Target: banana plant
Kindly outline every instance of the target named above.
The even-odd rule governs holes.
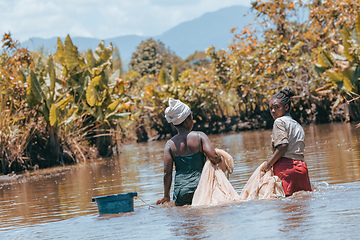
[[[36,71],[31,71],[27,79],[27,96],[29,105],[39,111],[43,116],[48,126],[50,152],[54,154],[54,160],[59,162],[60,148],[60,144],[58,135],[60,127],[84,116],[91,116],[86,123],[90,126],[102,126],[101,129],[108,129],[110,125],[109,122],[115,119],[126,117],[130,113],[123,113],[118,111],[124,103],[124,98],[119,96],[124,93],[124,82],[119,80],[120,70],[112,72],[112,46],[105,48],[103,40],[93,53],[90,49],[83,57],[72,43],[70,36],[67,36],[64,43],[58,38],[57,51],[54,55],[49,57],[45,65],[42,63],[43,59],[39,60]]]
[[[321,76],[325,76],[333,85],[338,87],[342,91],[334,105],[334,108],[338,106],[344,99],[348,103],[354,102],[359,99],[360,91],[360,14],[356,18],[355,27],[350,31],[345,25],[341,30],[341,34],[342,44],[338,44],[338,53],[323,51],[317,55],[317,61],[315,64],[315,69]],[[360,111],[359,106],[353,106],[358,109],[350,109],[352,113]],[[346,96],[350,96],[350,99],[346,99]],[[360,113],[358,115],[355,119],[360,117]]]
[[[327,76],[329,80],[336,84],[339,88],[352,93],[360,94],[359,83],[360,69],[359,71],[360,57],[360,14],[359,14],[356,21],[354,29],[350,32],[346,26],[343,27],[341,31],[342,44],[339,44],[339,54],[332,52],[328,52],[324,51],[317,55],[317,63],[315,64],[315,68],[317,71],[319,73]]]
[[[52,57],[49,57],[46,65],[37,75],[32,69],[27,79],[27,88],[26,92],[29,105],[42,114],[47,124],[47,129],[49,137],[48,142],[48,151],[53,155],[51,160],[55,163],[59,163],[60,153],[59,130],[59,126],[67,122],[71,118],[73,117],[73,109],[69,108],[69,104],[73,101],[73,97],[57,84],[58,79],[56,77],[55,69]]]
[[[88,113],[94,117],[98,123],[104,123],[108,121],[125,117],[130,115],[130,113],[121,113],[117,111],[128,99],[124,94],[124,82],[118,78],[120,73],[121,72],[117,71],[107,78],[104,72],[101,72],[101,74],[94,77],[92,79],[86,90],[86,104],[84,106]],[[118,97],[124,95],[123,99]],[[120,95],[116,95],[117,92]],[[117,98],[114,97],[117,96]]]
[[[90,50],[86,53],[86,61],[88,65],[90,81],[86,88],[86,101],[83,101],[83,108],[85,111],[86,115],[90,115],[91,122],[89,124],[98,134],[94,136],[96,140],[96,145],[101,156],[105,156],[113,154],[109,150],[109,146],[112,145],[112,136],[108,133],[118,120],[122,118],[126,118],[130,116],[130,112],[126,112],[129,102],[131,103],[131,98],[125,94],[125,86],[124,82],[120,77],[120,71],[119,69],[113,72],[112,68],[113,62],[113,50],[111,45],[105,48],[103,40],[96,49],[94,53]]]

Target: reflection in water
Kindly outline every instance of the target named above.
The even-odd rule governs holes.
[[[311,193],[298,192],[294,194],[294,195],[283,201],[281,201],[282,205],[279,209],[282,215],[285,216],[282,220],[281,228],[279,230],[282,232],[291,234],[291,233],[296,231],[296,228],[300,228],[303,230],[307,227],[308,223],[312,219],[311,212],[309,206],[311,199]]]
[[[297,237],[293,234],[315,231],[315,226],[327,224],[332,226],[329,216],[345,220],[360,217],[360,209],[357,201],[360,191],[358,184],[360,180],[360,129],[356,129],[354,124],[325,124],[325,125],[304,126],[306,137],[306,154],[305,159],[309,168],[310,179],[315,189],[313,193],[300,193],[284,200],[254,201],[210,208],[201,208],[162,206],[149,209],[163,194],[163,148],[166,141],[131,144],[123,147],[121,155],[117,158],[98,161],[91,163],[45,170],[40,170],[33,173],[2,180],[0,187],[0,230],[12,235],[17,239],[23,227],[41,225],[34,228],[34,236],[41,232],[47,231],[46,239],[56,238],[60,233],[53,228],[69,228],[75,231],[80,226],[90,239],[96,230],[91,228],[100,224],[102,228],[109,230],[109,234],[102,231],[100,237],[110,238],[116,230],[132,229],[136,234],[127,233],[126,239],[153,236],[157,239],[182,238],[237,238],[239,233],[249,236],[264,237],[264,233],[256,231],[263,228],[268,237],[289,236]],[[209,136],[214,146],[226,150],[234,157],[235,163],[234,173],[230,176],[230,180],[236,190],[240,192],[253,171],[264,161],[271,157],[272,151],[270,144],[271,129]],[[91,197],[114,194],[137,191],[139,198],[135,198],[135,212],[108,218],[98,217],[97,205],[91,201]],[[351,189],[337,194],[339,190],[332,187],[343,183],[353,184]],[[153,228],[162,233],[163,237],[157,235]],[[350,224],[344,228],[352,230],[354,226]],[[331,186],[320,187],[323,181]],[[89,226],[80,225],[84,220]],[[345,207],[337,207],[336,202]],[[70,237],[65,232],[61,236]],[[337,228],[339,233],[343,234],[341,229]],[[322,238],[320,234],[314,238]],[[75,222],[77,227],[71,227]],[[354,231],[360,234],[360,230]]]
[[[169,209],[168,213],[168,217],[169,217],[171,222],[172,222],[171,226],[171,230],[173,231],[175,236],[188,238],[192,238],[195,236],[202,235],[205,233],[206,229],[207,226],[204,224],[204,220],[201,214],[200,215],[198,211],[192,211],[187,207],[182,207],[178,208],[175,208]]]
[[[167,220],[170,228],[173,233],[173,236],[177,236],[181,239],[201,239],[212,236],[217,233],[225,232],[231,229],[228,222],[221,220],[221,216],[229,216],[229,212],[230,206],[235,206],[235,204],[225,206],[215,206],[207,208],[203,208],[199,207],[194,208],[189,206],[176,207],[168,208],[166,212]],[[233,220],[236,222],[236,216]],[[220,239],[224,239],[223,235]]]
[[[330,183],[343,183],[357,181],[360,179],[360,166],[359,162],[360,156],[360,129],[357,129],[354,124],[333,124],[329,125],[309,126],[305,131],[307,143],[306,152],[306,161],[311,163],[310,176],[313,180],[317,180],[326,176],[326,181]]]

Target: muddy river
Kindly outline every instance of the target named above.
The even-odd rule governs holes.
[[[171,205],[155,206],[155,202],[163,196],[163,147],[166,141],[161,141],[127,145],[123,147],[121,155],[116,158],[70,166],[48,169],[9,178],[0,177],[0,239],[165,239],[257,239],[261,238],[292,239],[351,239],[360,237],[360,128],[356,129],[355,124],[336,123],[319,125],[304,126],[306,137],[306,151],[305,160],[308,166],[313,192],[299,192],[288,198],[268,200],[241,202],[208,208],[176,207]],[[270,144],[271,130],[260,130],[209,136],[214,146],[226,150],[234,157],[235,165],[234,173],[230,175],[230,182],[239,193],[254,170],[264,161],[270,159],[272,151]],[[92,197],[130,192],[138,192],[138,197],[134,199],[134,212],[109,215],[99,215],[96,204],[91,201]]]

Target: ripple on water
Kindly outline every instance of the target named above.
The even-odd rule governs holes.
[[[163,155],[162,150],[165,142],[154,142],[138,145],[124,146],[120,159],[106,160],[91,164],[84,164],[56,170],[54,174],[40,171],[24,177],[16,177],[0,184],[0,239],[115,239],[119,236],[124,239],[238,239],[240,235],[247,239],[266,238],[286,239],[291,238],[328,239],[351,239],[360,235],[360,231],[357,225],[360,214],[358,200],[360,195],[359,134],[351,125],[323,125],[319,126],[305,126],[306,136],[306,159],[314,192],[299,192],[288,198],[268,200],[242,202],[208,208],[176,207],[172,205],[154,206],[155,201],[163,196]],[[265,160],[271,156],[270,137],[272,131],[250,131],[252,132],[209,136],[218,147],[225,149],[234,156],[235,169],[229,180],[236,190],[240,192],[253,171]],[[99,217],[96,204],[91,201],[91,197],[136,191],[139,197],[134,199],[135,211],[131,213]]]

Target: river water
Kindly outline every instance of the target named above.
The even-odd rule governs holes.
[[[163,191],[163,148],[165,141],[125,145],[121,155],[116,158],[90,163],[38,171],[10,178],[0,178],[0,239],[165,239],[257,239],[261,238],[292,239],[345,239],[360,238],[360,130],[353,124],[337,123],[330,124],[305,126],[306,142],[306,160],[314,192],[299,192],[288,198],[268,200],[256,200],[206,208],[176,207],[170,204],[155,206],[155,202],[162,197]],[[239,193],[254,170],[264,161],[271,157],[270,139],[271,129],[209,136],[214,146],[226,150],[234,157],[235,165],[234,173],[230,175],[230,182]],[[138,197],[134,199],[134,212],[108,215],[99,215],[96,203],[91,201],[92,197],[130,192],[138,192]]]

